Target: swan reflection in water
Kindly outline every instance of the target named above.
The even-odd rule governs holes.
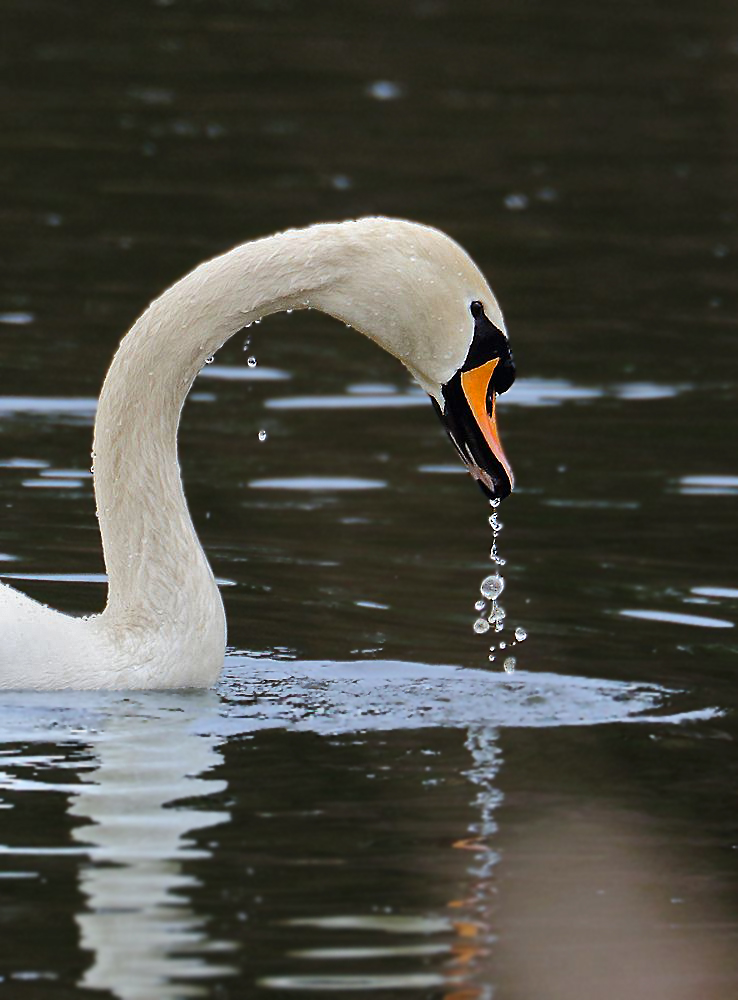
[[[209,940],[204,918],[195,914],[187,904],[187,895],[199,881],[183,870],[186,861],[210,857],[210,852],[192,845],[191,833],[229,821],[230,813],[208,807],[208,798],[226,790],[226,782],[208,776],[223,761],[218,749],[221,739],[192,731],[194,720],[217,705],[218,697],[211,692],[189,696],[167,695],[144,699],[129,698],[120,706],[124,714],[109,716],[94,742],[98,767],[81,773],[82,784],[70,803],[69,814],[91,821],[72,830],[74,839],[89,847],[89,861],[80,868],[80,885],[88,906],[76,917],[82,948],[93,953],[93,961],[79,985],[112,992],[123,1000],[166,998],[187,994],[194,997],[207,991],[197,981],[235,971],[226,965],[203,961],[203,957],[228,947]],[[196,798],[200,801],[197,808],[173,803]]]
[[[76,916],[81,948],[92,956],[78,986],[108,991],[122,1000],[165,1000],[208,993],[216,979],[237,975],[244,983],[255,982],[244,946],[213,937],[207,910],[197,913],[193,900],[212,854],[196,832],[233,821],[221,804],[227,783],[217,775],[225,740],[265,729],[285,729],[325,736],[418,729],[453,728],[466,734],[468,801],[475,814],[468,828],[461,822],[444,864],[459,892],[434,912],[409,915],[328,912],[316,904],[313,917],[284,921],[272,931],[284,939],[283,962],[257,982],[260,989],[317,992],[433,989],[448,1000],[490,997],[495,976],[492,922],[496,857],[500,727],[567,725],[649,719],[667,695],[657,688],[520,673],[512,679],[485,671],[384,662],[340,664],[289,663],[233,657],[219,692],[168,692],[6,693],[0,706],[0,727],[7,741],[73,743],[92,749],[93,768],[79,767],[80,784],[57,786],[5,777],[4,786],[27,792],[54,787],[69,794],[69,813],[81,822],[71,833],[85,859],[78,870],[84,905]],[[324,932],[326,948],[293,949],[303,936],[314,942],[316,929]],[[341,948],[345,930],[358,931],[358,947]],[[351,907],[351,873],[346,871],[345,899]],[[33,759],[18,756],[13,766],[34,767]],[[34,847],[6,849],[6,853],[34,854]],[[251,777],[269,790],[269,773]],[[672,723],[683,717],[661,716]]]

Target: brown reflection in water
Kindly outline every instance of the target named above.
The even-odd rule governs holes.
[[[656,852],[645,843],[642,829],[625,813],[592,806],[579,815],[554,817],[519,836],[501,866],[497,921],[500,931],[495,964],[500,1000],[535,997],[541,1000],[592,1000],[725,1000],[732,992],[728,984],[735,969],[734,923],[729,922],[713,891],[697,902],[670,897],[669,888],[685,870],[677,853]],[[686,920],[681,904],[686,902],[690,919]]]

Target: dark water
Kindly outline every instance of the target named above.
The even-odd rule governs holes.
[[[486,662],[488,640],[471,632],[478,583],[489,569],[487,507],[395,361],[318,314],[271,318],[256,330],[249,348],[260,364],[251,372],[240,342],[229,345],[199,379],[183,419],[181,449],[188,500],[225,596],[233,653],[218,691],[178,695],[9,695],[0,698],[0,988],[14,997],[359,996],[437,998],[733,998],[738,991],[738,839],[736,725],[736,508],[738,15],[729,1],[609,4],[419,0],[409,3],[278,0],[101,4],[8,0],[2,12],[0,146],[0,567],[34,597],[71,611],[96,611],[105,597],[88,462],[95,396],[118,339],[155,293],[208,255],[281,227],[380,212],[438,224],[467,246],[489,276],[505,310],[521,378],[500,404],[501,431],[519,486],[502,508],[508,622],[527,627],[513,676]]]

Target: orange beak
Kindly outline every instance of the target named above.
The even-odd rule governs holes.
[[[496,390],[493,382],[494,372],[501,358],[494,358],[466,371],[458,371],[443,387],[443,408],[434,400],[434,405],[452,441],[468,469],[489,499],[501,499],[507,497],[513,489],[514,481],[512,470],[503,450],[497,428],[495,409]],[[508,369],[506,376],[508,387],[512,380]]]
[[[490,383],[494,369],[499,364],[499,358],[495,358],[470,371],[461,373],[461,387],[472,414],[492,454],[501,467],[509,484],[506,496],[514,487],[514,478],[512,470],[503,450],[498,431],[495,410],[496,394]],[[490,489],[495,490],[495,484],[484,468],[474,464],[469,465],[471,474]]]

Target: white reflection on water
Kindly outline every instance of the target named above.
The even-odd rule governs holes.
[[[678,482],[678,491],[685,495],[708,496],[738,496],[738,475],[689,475],[681,478]]]
[[[223,365],[211,364],[201,370],[198,377],[223,381],[244,381],[248,382],[265,381],[281,381],[290,379],[292,376],[285,370],[263,366],[251,366]]]
[[[738,599],[738,589],[732,588],[708,586],[702,587],[693,587],[691,592],[697,595],[703,597],[722,599]]]
[[[296,476],[292,477],[275,477],[251,480],[248,484],[250,488],[262,489],[291,490],[314,492],[327,492],[378,489],[387,487],[387,483],[382,480],[365,479],[357,477],[325,476]]]
[[[58,417],[66,415],[93,419],[97,408],[97,399],[92,397],[38,397],[0,396],[0,417],[9,415],[14,416],[18,414],[36,414],[42,416]]]
[[[150,693],[141,697],[113,694],[81,698],[78,692],[36,699],[33,694],[9,695],[0,707],[5,739],[62,740],[92,747],[92,767],[75,761],[81,783],[65,785],[17,778],[7,773],[2,776],[0,787],[24,791],[62,791],[69,795],[68,814],[89,821],[71,831],[80,848],[59,848],[57,853],[76,853],[85,858],[79,870],[80,887],[87,903],[75,917],[80,931],[80,948],[92,954],[92,962],[78,985],[85,988],[109,991],[123,1000],[172,1000],[176,997],[205,995],[207,988],[200,982],[232,971],[205,958],[228,947],[209,938],[205,918],[194,913],[186,895],[198,882],[183,870],[185,860],[210,856],[209,852],[194,848],[189,837],[195,831],[229,821],[231,814],[206,807],[208,798],[225,790],[226,783],[207,776],[220,763],[219,738],[192,731],[193,720],[218,706],[218,697],[210,691],[190,695]],[[28,847],[1,851],[32,856],[55,852]],[[33,767],[35,758],[27,756],[3,764]],[[198,809],[176,805],[178,800],[199,799]]]
[[[205,995],[206,988],[195,983],[232,970],[203,962],[204,955],[224,948],[209,940],[204,917],[196,916],[186,901],[186,891],[199,883],[183,871],[182,861],[210,854],[193,848],[188,838],[194,831],[230,821],[230,813],[199,807],[166,807],[180,799],[205,798],[224,791],[227,783],[204,776],[221,762],[217,738],[194,734],[187,729],[197,709],[184,698],[176,697],[156,711],[111,716],[95,741],[98,768],[81,774],[82,782],[68,807],[71,815],[91,821],[71,831],[75,840],[90,847],[89,861],[80,868],[80,886],[88,905],[77,917],[82,948],[92,952],[95,959],[79,984],[90,989],[110,990],[124,1000],[139,998],[167,998],[184,995],[173,979],[190,983],[184,991],[189,996]]]
[[[0,324],[11,325],[29,325],[35,321],[35,315],[28,312],[4,312],[0,314]]]
[[[673,612],[644,609],[627,609],[619,612],[622,616],[665,623],[710,628],[734,628],[733,622],[723,619],[685,614],[680,612]]]

